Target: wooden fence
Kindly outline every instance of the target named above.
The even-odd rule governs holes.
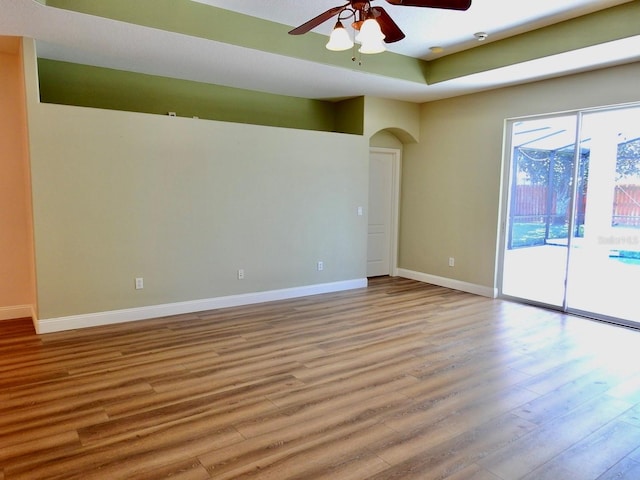
[[[617,185],[615,191],[614,198],[613,225],[621,227],[640,227],[640,185]]]
[[[547,221],[554,223],[567,220],[567,212],[564,206],[559,204],[556,192],[550,190],[544,185],[517,185],[512,198],[511,211],[512,220],[525,223],[532,222],[543,223]],[[613,207],[613,215],[612,222],[613,226],[626,227],[640,227],[640,185],[617,185],[615,189]],[[583,218],[586,205],[586,200],[583,194],[579,196],[578,213],[579,218]]]

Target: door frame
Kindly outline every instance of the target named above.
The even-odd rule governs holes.
[[[398,276],[398,260],[399,228],[400,200],[401,176],[401,150],[397,148],[375,147],[369,147],[369,163],[372,153],[379,153],[391,155],[392,168],[391,203],[391,211],[390,228],[391,232],[390,239],[389,266],[390,276]],[[367,205],[367,213],[369,209],[369,205]]]

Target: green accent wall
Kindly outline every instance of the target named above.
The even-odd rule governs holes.
[[[165,115],[174,111],[177,116],[250,124],[324,131],[337,131],[361,135],[363,131],[363,102],[333,102],[277,95],[197,82],[63,62],[39,58],[38,63],[41,102]]]
[[[335,104],[336,131],[344,133],[357,134],[362,135],[364,130],[365,97],[357,97],[352,99],[344,100]]]

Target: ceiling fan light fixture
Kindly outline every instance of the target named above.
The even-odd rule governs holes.
[[[338,21],[335,26],[326,45],[326,49],[333,51],[342,51],[347,50],[353,47],[354,43],[351,39],[349,34],[340,21]]]
[[[358,50],[360,53],[367,54],[374,54],[381,53],[386,51],[386,47],[382,41],[377,41],[373,42],[364,42]]]
[[[385,37],[378,22],[374,18],[365,19],[355,40],[362,44],[358,52],[365,54],[372,54],[384,52],[386,49],[383,42]]]
[[[372,54],[386,51],[385,44],[397,42],[405,38],[405,34],[382,6],[371,6],[372,0],[349,0],[344,4],[332,7],[313,18],[289,31],[289,35],[301,35],[309,32],[328,20],[337,16],[337,22],[326,45],[329,50],[340,51],[352,48],[355,41],[361,45],[359,49],[360,53]],[[412,7],[435,8],[450,10],[468,10],[473,0],[386,0],[390,5]],[[351,26],[357,33],[355,39],[347,38],[341,20],[353,19]],[[355,60],[355,55],[351,58]]]

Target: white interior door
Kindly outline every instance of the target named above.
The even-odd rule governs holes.
[[[367,276],[369,277],[393,274],[395,267],[396,252],[399,166],[399,150],[391,149],[370,149],[368,228],[367,265]]]

